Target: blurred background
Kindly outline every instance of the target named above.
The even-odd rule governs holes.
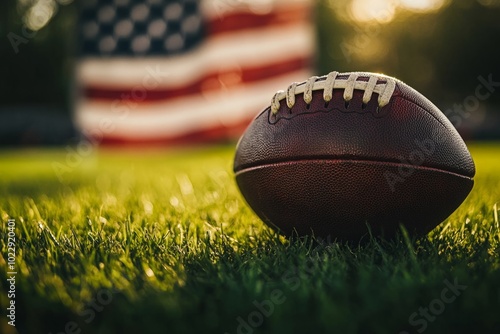
[[[500,0],[291,0],[206,0],[99,0],[1,0],[0,5],[0,146],[66,145],[86,138],[96,144],[121,145],[125,144],[168,145],[230,141],[235,141],[248,123],[270,100],[275,90],[285,88],[292,81],[303,81],[311,74],[322,75],[332,71],[364,71],[379,72],[399,78],[425,95],[447,115],[465,139],[500,139],[500,19]]]

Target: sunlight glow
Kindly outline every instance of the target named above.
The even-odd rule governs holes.
[[[380,23],[387,23],[393,20],[395,14],[396,6],[397,2],[390,0],[353,0],[350,8],[352,16],[356,21],[364,22],[371,21],[377,21]]]
[[[29,9],[24,17],[24,22],[29,29],[33,31],[37,31],[44,27],[48,23],[55,13],[57,8],[57,3],[53,0],[39,0]]]
[[[377,22],[381,24],[385,24],[394,20],[399,11],[407,11],[419,13],[431,13],[439,10],[449,3],[449,0],[352,0],[349,7],[350,19],[360,22]],[[333,8],[339,7],[332,4],[334,0],[330,0]]]
[[[443,0],[400,0],[400,6],[406,9],[419,12],[428,12],[435,11],[441,9],[445,3],[447,1]]]

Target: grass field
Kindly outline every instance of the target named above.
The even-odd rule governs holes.
[[[91,152],[80,160],[63,150],[27,151],[4,151],[0,153],[0,198],[1,232],[0,279],[0,333],[246,333],[500,333],[500,233],[498,216],[500,207],[500,145],[483,143],[469,145],[477,166],[476,185],[468,199],[454,214],[426,237],[416,240],[402,237],[390,242],[374,241],[357,247],[340,244],[317,244],[310,240],[292,241],[279,237],[261,223],[242,200],[234,183],[231,170],[233,147],[208,148],[186,152]],[[5,312],[8,306],[7,251],[8,221],[15,218],[16,247],[15,328],[9,325]]]

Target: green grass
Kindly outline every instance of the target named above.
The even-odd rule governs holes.
[[[389,242],[372,240],[361,247],[342,244],[319,245],[309,240],[291,241],[278,236],[260,222],[243,201],[234,183],[231,170],[233,147],[227,147],[185,152],[119,152],[106,150],[90,154],[70,168],[59,179],[53,169],[53,164],[65,164],[65,150],[0,152],[0,213],[1,217],[0,306],[4,311],[7,306],[7,219],[15,218],[17,235],[16,328],[20,333],[365,333],[500,333],[500,233],[498,217],[500,205],[500,144],[471,144],[478,171],[474,191],[456,212],[426,237],[415,240],[402,238]],[[0,333],[16,333],[2,311],[0,321]],[[453,293],[443,290],[456,281],[465,288]],[[419,315],[419,309],[430,306],[437,315]],[[267,311],[263,317],[256,305],[264,303]],[[241,320],[250,322],[252,327],[238,327]]]

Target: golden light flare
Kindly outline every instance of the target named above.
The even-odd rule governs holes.
[[[17,9],[19,13],[22,17],[24,25],[29,29],[33,31],[37,31],[41,29],[47,25],[57,12],[59,5],[63,6],[68,5],[75,0],[17,0]]]
[[[436,11],[440,9],[445,5],[447,1],[445,0],[399,0],[400,4],[400,7],[413,11],[420,12],[429,12]]]
[[[449,0],[352,0],[347,2],[346,6],[348,19],[353,21],[365,23],[366,22],[376,22],[380,24],[386,24],[392,22],[397,16],[401,12],[405,11],[419,13],[429,13],[438,11],[445,7],[449,2]],[[330,4],[331,8],[339,12],[341,5],[335,0],[330,0]],[[492,1],[490,0],[481,0],[484,1]]]
[[[23,19],[26,27],[33,31],[37,31],[44,27],[48,23],[55,13],[57,9],[57,3],[53,0],[38,0],[32,5],[26,13]]]
[[[350,10],[352,18],[357,21],[362,22],[376,21],[380,23],[387,23],[392,21],[395,15],[396,7],[396,2],[391,0],[353,0],[351,3]]]

